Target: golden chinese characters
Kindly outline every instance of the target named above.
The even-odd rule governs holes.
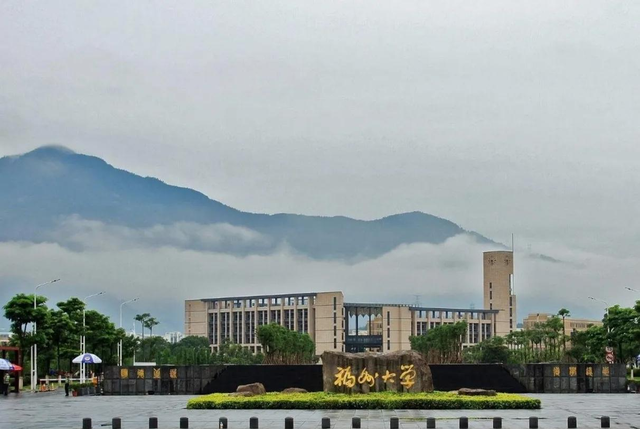
[[[608,366],[603,366],[602,369],[602,376],[608,376],[610,375],[610,371]]]
[[[338,367],[338,372],[335,376],[336,380],[334,381],[334,385],[339,386],[345,386],[350,388],[354,387],[356,382],[356,378],[351,372],[351,367],[349,366],[345,368]]]
[[[396,373],[392,373],[388,371],[390,370],[386,370],[386,373],[381,377],[384,382],[395,383],[395,381]]]
[[[154,368],[153,371],[153,378],[156,379],[160,379],[161,377],[161,369],[159,368]]]
[[[569,375],[573,377],[577,376],[577,367],[574,366],[570,366],[569,369]]]
[[[120,377],[123,379],[128,378],[129,374],[128,369],[126,368],[121,368],[120,373]]]
[[[554,366],[553,369],[553,376],[556,377],[560,376],[560,367],[556,366]]]
[[[399,383],[405,387],[405,388],[409,389],[415,384],[416,372],[413,364],[409,365],[402,365],[401,368],[402,372],[400,376],[401,382]]]
[[[586,370],[586,376],[591,377],[593,377],[593,367],[587,367]]]
[[[366,368],[364,368],[359,376],[357,380],[359,384],[367,384],[372,387],[375,383],[375,379],[374,376],[369,373]],[[376,372],[376,376],[378,375]]]
[[[173,368],[171,369],[170,370],[170,378],[172,379],[176,379],[177,377],[177,369]]]
[[[144,373],[144,369],[138,369],[136,373],[138,379],[144,379],[145,375]]]

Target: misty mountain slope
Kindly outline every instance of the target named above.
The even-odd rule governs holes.
[[[195,190],[168,185],[155,178],[146,178],[115,168],[99,158],[80,154],[59,146],[45,146],[23,155],[0,158],[0,241],[58,241],[60,225],[70,218],[97,221],[104,224],[143,230],[157,226],[184,223],[207,225],[223,223],[258,232],[262,239],[259,244],[238,247],[227,241],[217,240],[215,251],[237,254],[265,253],[283,245],[310,257],[320,259],[370,258],[380,256],[402,244],[419,242],[440,243],[455,235],[467,233],[480,242],[495,243],[479,234],[466,231],[453,222],[420,212],[398,214],[371,221],[363,221],[341,216],[328,217],[281,214],[268,215],[242,212],[211,199]]]

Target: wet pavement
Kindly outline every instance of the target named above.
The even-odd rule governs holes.
[[[529,416],[539,417],[539,428],[566,428],[568,416],[577,416],[579,428],[599,428],[601,415],[611,416],[611,428],[640,428],[640,395],[630,394],[552,394],[526,395],[541,399],[543,409],[536,410],[335,410],[186,410],[186,402],[194,396],[123,396],[65,397],[62,391],[42,393],[24,393],[19,396],[0,397],[0,429],[81,428],[83,417],[90,417],[93,422],[93,428],[110,427],[112,417],[121,417],[123,429],[139,429],[148,428],[149,417],[158,417],[159,428],[179,428],[180,417],[189,417],[189,428],[204,429],[218,429],[218,419],[225,416],[229,422],[229,429],[248,429],[250,417],[258,417],[260,429],[284,429],[284,417],[294,417],[295,429],[319,429],[322,417],[330,417],[332,429],[350,429],[352,416],[361,417],[362,429],[388,429],[390,417],[398,417],[401,429],[426,429],[426,417],[436,417],[438,428],[458,428],[458,418],[462,416],[469,417],[469,428],[492,428],[492,417],[498,416],[503,418],[503,428],[529,428]]]

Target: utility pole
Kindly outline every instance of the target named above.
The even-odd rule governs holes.
[[[32,328],[32,332],[34,339],[34,343],[31,349],[31,390],[35,391],[38,385],[37,358],[37,344],[35,341],[35,337],[37,333],[37,323],[35,319],[34,320]],[[35,286],[33,303],[34,313],[35,318],[35,311],[37,308],[37,292],[40,287],[60,281],[60,279],[55,279]]]

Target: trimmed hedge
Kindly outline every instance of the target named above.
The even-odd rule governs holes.
[[[294,394],[270,393],[263,395],[248,397],[233,397],[223,393],[216,393],[188,400],[187,409],[538,409],[542,406],[540,400],[515,394],[508,394],[500,393],[495,396],[461,396],[454,392],[412,393],[403,393],[383,392],[353,395],[317,392]]]

